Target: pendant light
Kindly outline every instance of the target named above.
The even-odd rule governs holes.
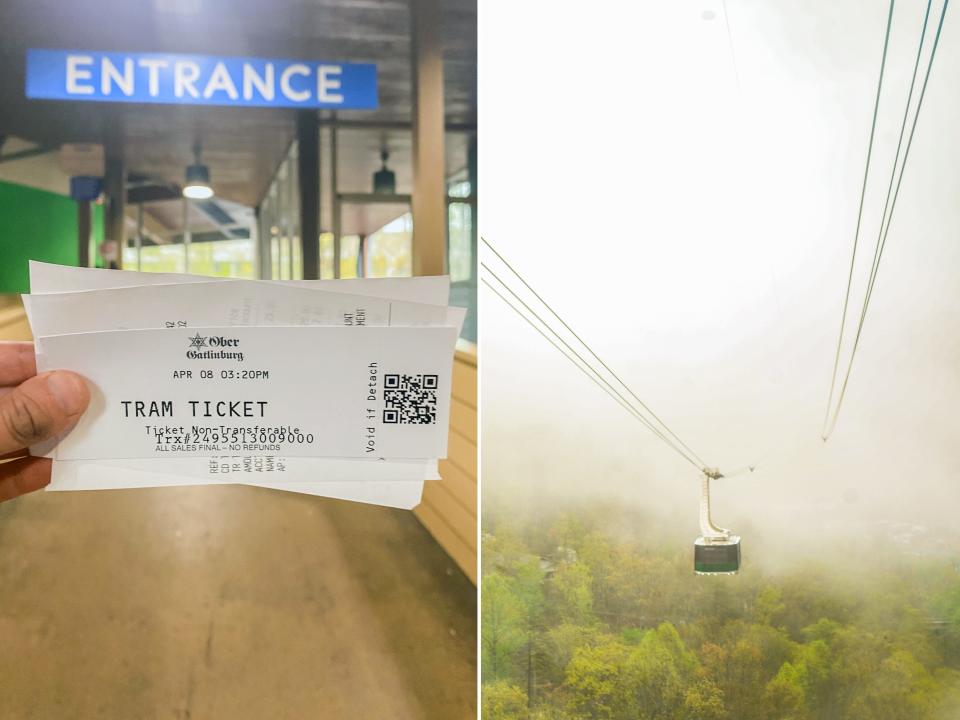
[[[396,186],[395,173],[387,168],[387,161],[389,157],[389,153],[384,147],[381,151],[382,168],[373,174],[373,188],[375,194],[385,194],[390,195],[395,194]]]
[[[194,163],[186,167],[185,184],[182,191],[183,196],[190,199],[208,199],[214,196],[214,192],[210,182],[209,168],[200,161],[201,150],[199,142],[193,145]]]

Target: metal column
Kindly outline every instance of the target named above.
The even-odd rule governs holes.
[[[411,0],[413,105],[413,170],[414,186],[412,202],[413,220],[413,275],[440,275],[446,272],[446,253],[447,215],[444,146],[444,109],[443,60],[440,32],[441,0]]]
[[[120,144],[115,136],[107,145],[105,163],[105,187],[107,198],[105,225],[105,239],[116,243],[117,261],[111,265],[118,269],[122,268],[122,261],[125,242],[125,202],[126,198],[125,177],[125,169]]]
[[[77,207],[78,247],[78,267],[90,267],[90,242],[92,221],[91,212],[91,203],[87,200],[77,200]]]
[[[190,200],[185,195],[182,199],[182,236],[184,251],[184,272],[190,273],[189,254],[191,241],[192,240],[189,220]]]
[[[319,122],[317,112],[312,110],[302,110],[297,112],[298,171],[301,253],[303,273],[303,279],[319,279],[320,274],[319,232],[320,224],[320,161]]]
[[[477,281],[476,274],[478,264],[477,241],[479,224],[478,219],[479,198],[478,185],[478,144],[477,135],[473,134],[470,138],[468,148],[468,178],[470,185],[470,193],[472,197],[471,218],[471,255],[473,259],[472,274],[474,285]]]
[[[257,273],[257,277],[262,280],[267,280],[271,279],[269,269],[269,248],[265,248],[265,239],[269,237],[269,233],[265,233],[262,226],[262,200],[261,204],[254,208],[254,216],[250,228],[256,251]]]
[[[339,279],[341,272],[340,264],[341,256],[341,208],[338,185],[337,128],[335,124],[331,128],[331,180],[332,202],[333,258],[333,279]]]
[[[142,267],[142,251],[143,243],[144,213],[143,204],[141,201],[137,206],[137,230],[135,239],[135,243],[137,259],[136,271],[141,271]]]

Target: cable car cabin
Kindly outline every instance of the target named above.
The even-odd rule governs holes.
[[[694,570],[697,575],[714,574],[737,574],[740,567],[740,537],[732,535],[725,539],[699,537],[695,540],[694,549]]]
[[[699,520],[701,534],[694,542],[694,570],[696,574],[737,574],[740,567],[740,537],[732,534],[730,530],[716,526],[712,521],[710,501],[710,482],[724,476],[717,468],[704,468],[701,480],[701,488]]]

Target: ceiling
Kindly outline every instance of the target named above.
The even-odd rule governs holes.
[[[281,109],[124,105],[26,100],[23,93],[25,51],[34,47],[310,58],[377,63],[380,106],[376,111],[340,112],[340,119],[397,123],[409,122],[411,107],[409,12],[407,0],[109,0],[105,2],[44,0],[5,0],[0,5],[0,134],[13,135],[41,144],[56,145],[66,142],[101,142],[115,126],[121,135],[128,171],[180,183],[194,141],[200,140],[218,196],[252,207],[259,202],[294,133],[294,111]],[[446,116],[449,123],[471,125],[476,123],[476,3],[472,0],[443,0],[442,36],[444,59]],[[409,156],[409,139],[391,163],[402,174],[403,152]],[[379,132],[372,133],[362,143],[380,145]],[[341,167],[350,162],[349,152],[341,158]],[[367,160],[357,177],[367,174]]]

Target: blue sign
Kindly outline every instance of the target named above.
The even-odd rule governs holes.
[[[314,61],[143,53],[123,53],[29,49],[27,53],[26,78],[26,97],[36,99],[137,103],[348,109],[375,109],[378,103],[376,65]]]
[[[97,199],[101,193],[102,185],[100,178],[88,176],[74,176],[70,178],[70,196],[73,200],[82,201],[92,201]]]

